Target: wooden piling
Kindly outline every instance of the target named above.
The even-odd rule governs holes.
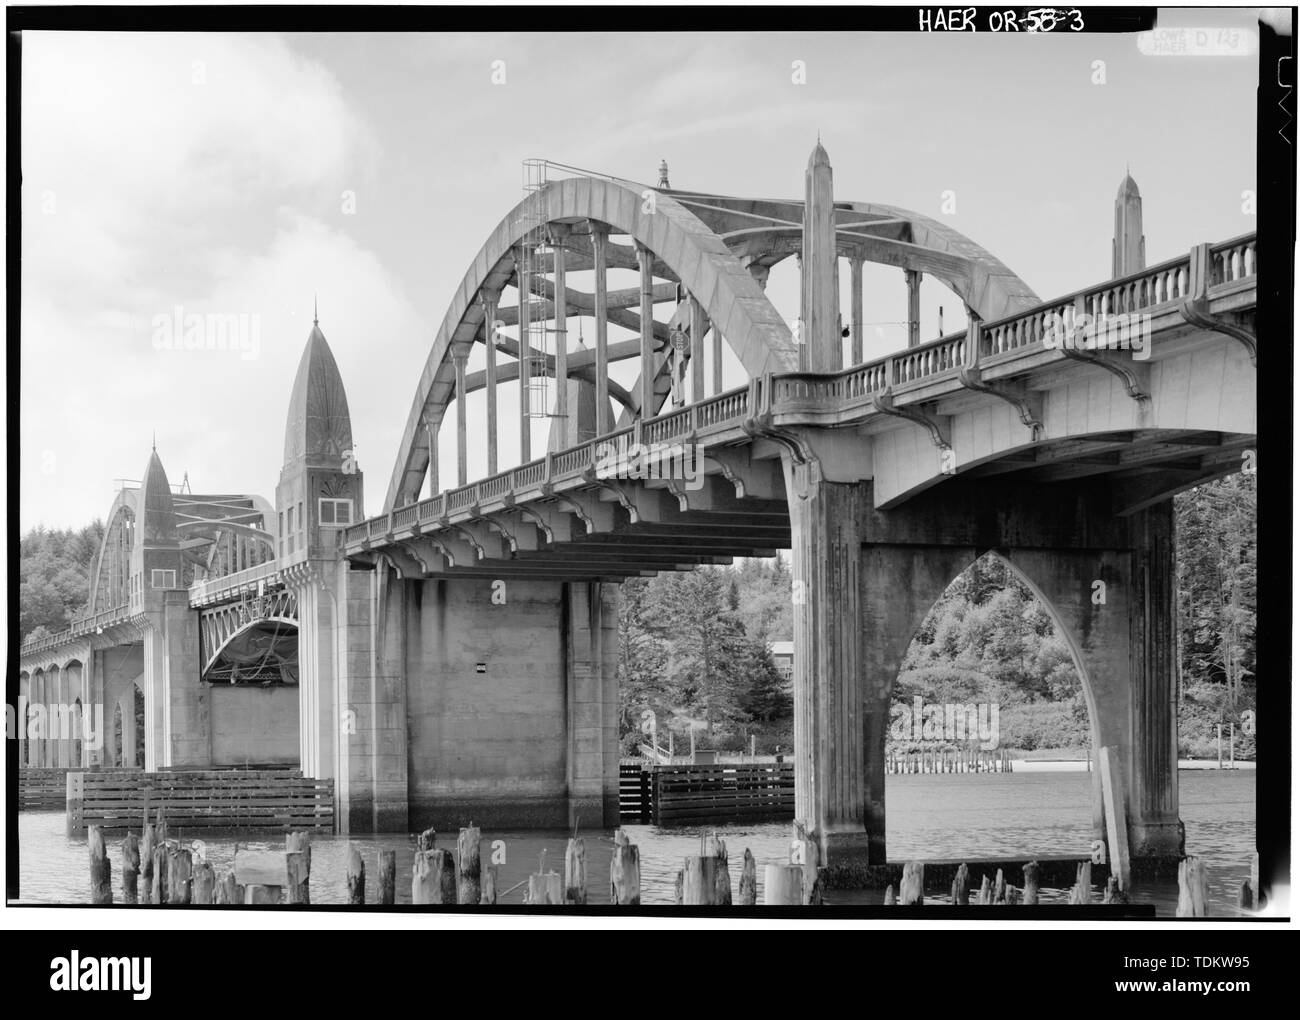
[[[924,865],[918,862],[910,861],[905,863],[899,889],[899,904],[904,906],[915,905],[922,905],[924,901]]]
[[[549,872],[530,874],[528,882],[528,892],[525,902],[532,905],[562,905],[564,901],[564,890],[562,876],[553,870]]]
[[[496,865],[492,865],[482,870],[481,880],[480,905],[495,905],[497,901],[497,880],[498,874]]]
[[[439,902],[450,905],[457,903],[459,881],[456,858],[450,849],[434,850],[430,857],[430,862],[437,879],[440,898]]]
[[[764,905],[778,905],[787,906],[802,905],[804,901],[804,869],[799,865],[766,865],[765,873]]]
[[[1016,887],[1008,885],[1006,888],[1004,901],[1006,905],[1017,905],[1021,900],[1021,891]]]
[[[134,832],[128,832],[121,844],[123,903],[128,904],[136,904],[138,900],[138,876],[140,868],[140,856],[139,839]]]
[[[202,861],[193,867],[191,903],[198,905],[211,905],[214,901],[214,896],[216,883],[214,870],[212,865],[206,861]]]
[[[1116,875],[1112,874],[1107,877],[1106,887],[1103,894],[1103,904],[1123,904],[1128,902],[1128,895],[1123,890]]]
[[[992,901],[995,905],[1006,901],[1007,885],[1004,878],[1003,870],[999,868],[996,873],[993,889]]]
[[[154,826],[148,824],[144,830],[140,850],[140,902],[146,904],[154,902],[153,895],[153,880],[154,852],[156,844],[156,832]]]
[[[804,821],[797,820],[793,823],[792,834],[791,862],[796,863],[795,859],[796,855],[802,858],[802,866],[804,870],[803,887],[805,905],[820,901],[821,887],[819,881],[820,848],[817,841],[809,838]]]
[[[286,835],[286,865],[288,877],[287,900],[289,904],[310,904],[309,884],[311,863],[311,849],[309,833],[304,832],[291,832]]]
[[[883,903],[885,906],[896,905],[896,898],[894,888],[892,884],[886,886]]]
[[[731,905],[731,890],[725,842],[714,831],[701,836],[701,855],[685,857],[683,872],[683,905]]]
[[[637,846],[631,843],[623,828],[618,828],[614,834],[614,845],[610,868],[610,902],[616,905],[640,905],[640,883],[639,850]]]
[[[564,882],[564,902],[570,904],[585,905],[587,901],[585,840],[581,837],[569,838],[566,846]]]
[[[732,892],[729,872],[728,853],[725,842],[717,836],[716,830],[712,830],[702,838],[702,855],[714,858],[714,871],[715,889],[713,902],[717,905],[732,906]]]
[[[679,869],[676,874],[674,886],[674,901],[676,905],[684,905],[684,871]]]
[[[1203,860],[1195,856],[1188,856],[1179,864],[1178,875],[1179,894],[1176,912],[1176,917],[1201,917],[1207,915],[1208,887],[1208,873]]]
[[[993,889],[989,878],[986,874],[982,876],[980,887],[977,894],[976,905],[992,905],[993,901]]]
[[[412,870],[412,903],[416,905],[424,905],[440,901],[440,873],[435,873],[430,860],[431,850],[425,843],[424,834],[417,834],[417,847],[413,855]]]
[[[959,866],[954,877],[951,889],[951,905],[968,905],[970,886],[968,866],[963,862]]]
[[[739,894],[738,901],[740,906],[754,906],[757,901],[756,878],[756,862],[750,850],[745,848],[739,885]]]
[[[460,904],[478,904],[481,900],[481,830],[471,822],[469,826],[460,830],[457,842],[457,883],[456,902]]]
[[[168,892],[168,848],[165,842],[160,841],[154,846],[153,853],[152,902],[161,905],[169,903]]]
[[[378,871],[379,897],[378,902],[382,905],[393,905],[395,901],[396,855],[395,850],[379,850],[378,855]]]
[[[346,876],[348,897],[348,903],[352,905],[365,905],[365,866],[361,851],[354,845],[350,844],[348,849],[347,870]]]
[[[215,888],[215,903],[222,905],[229,905],[242,904],[245,897],[244,890],[238,885],[233,868],[228,868],[223,873]]]
[[[1073,905],[1086,905],[1090,903],[1092,895],[1091,884],[1091,860],[1079,862],[1076,872],[1076,881],[1071,890],[1069,903]]]
[[[458,897],[456,864],[451,851],[444,849],[416,850],[413,859],[412,902],[416,904],[455,904]]]
[[[441,877],[434,874],[429,859],[430,855],[427,851],[416,849],[413,855],[412,870],[412,904],[421,905],[437,902],[440,892],[437,880]]]
[[[435,848],[436,838],[436,831],[430,827],[417,835],[417,844],[416,849],[419,851],[430,851]]]
[[[104,839],[102,827],[97,825],[91,825],[88,831],[88,843],[90,878],[90,896],[92,904],[109,904],[113,902],[112,893],[111,862]]]
[[[192,858],[191,851],[174,845],[169,851],[167,867],[168,885],[168,902],[173,905],[185,905],[191,902]]]
[[[717,857],[689,856],[685,858],[683,873],[683,897],[682,901],[684,905],[715,905],[718,885],[716,875]]]
[[[1023,903],[1028,906],[1037,905],[1038,900],[1040,873],[1040,867],[1036,861],[1032,861],[1023,866],[1024,883],[1023,892]]]

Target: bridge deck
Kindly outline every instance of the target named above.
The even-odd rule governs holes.
[[[1053,324],[1069,326],[1081,317],[1139,313],[1149,318],[1153,334],[1172,335],[1193,333],[1183,309],[1186,301],[1203,295],[1207,310],[1218,315],[1253,306],[1256,271],[1253,233],[1210,246],[1203,279],[1192,279],[1193,256],[1184,256],[1041,304],[1029,310],[832,374],[791,373],[751,379],[747,385],[616,430],[590,441],[357,523],[344,532],[345,552],[357,562],[371,562],[380,551],[413,573],[479,577],[486,571],[524,575],[618,577],[738,555],[763,555],[788,544],[789,528],[783,481],[776,469],[765,499],[693,500],[679,478],[650,478],[641,492],[614,483],[607,466],[626,461],[630,451],[661,449],[661,459],[686,446],[708,453],[708,474],[729,473],[713,459],[729,448],[750,444],[763,425],[857,426],[868,432],[897,426],[895,409],[940,400],[980,399],[972,378],[987,384],[1057,371],[1079,362],[1046,342]],[[1125,435],[1124,442],[1152,445],[1149,455],[1134,457],[1133,471],[1186,457],[1186,448],[1155,432]],[[537,548],[519,548],[519,537],[530,522],[543,528],[547,540]],[[551,531],[566,524],[547,508],[576,516],[582,523],[562,536],[563,549]],[[502,550],[469,529],[485,521],[505,542]],[[401,560],[396,545],[415,545],[415,556]],[[613,521],[614,504],[622,505],[628,520]],[[444,558],[432,571],[430,554]],[[1199,461],[1211,476],[1215,464]]]

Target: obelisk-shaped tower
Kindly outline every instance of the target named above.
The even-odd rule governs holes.
[[[1142,227],[1142,200],[1136,183],[1126,171],[1115,201],[1115,223],[1113,245],[1112,278],[1119,278],[1145,269],[1145,245]]]
[[[837,292],[837,262],[835,240],[832,169],[826,152],[819,140],[810,157],[805,176],[805,202],[802,253],[800,367],[806,371],[827,372],[841,368],[841,344],[838,325]]]

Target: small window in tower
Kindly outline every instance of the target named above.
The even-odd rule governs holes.
[[[153,569],[151,573],[151,587],[155,589],[171,589],[176,587],[176,570]]]
[[[351,499],[320,498],[318,502],[318,514],[321,527],[340,527],[350,525],[352,520],[352,503]]]

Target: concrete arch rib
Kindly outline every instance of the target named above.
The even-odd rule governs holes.
[[[130,568],[129,557],[134,544],[134,539],[123,547],[119,541],[122,529],[133,526],[138,519],[138,490],[122,488],[109,509],[100,546],[92,563],[88,606],[91,614],[115,608],[127,600],[120,598],[120,592],[111,591],[111,581],[118,581],[119,589],[123,578],[129,579]],[[115,561],[114,557],[119,552],[126,557],[125,561]]]
[[[798,356],[791,330],[745,267],[712,230],[668,193],[655,192],[654,211],[645,211],[642,193],[628,184],[596,178],[572,178],[548,184],[508,213],[476,255],[455,294],[437,334],[418,383],[385,500],[385,511],[416,501],[429,459],[426,423],[440,421],[454,394],[453,346],[469,347],[483,326],[483,309],[478,299],[481,292],[500,293],[513,273],[513,250],[527,232],[540,223],[596,221],[645,245],[680,279],[686,291],[700,300],[710,321],[720,329],[750,377],[797,370]]]
[[[282,627],[292,629],[297,632],[301,622],[294,617],[282,616],[268,616],[252,620],[237,628],[221,640],[219,645],[208,655],[202,665],[201,675],[205,675],[217,662],[225,650],[239,637],[263,624],[272,623],[277,624],[277,630]]]
[[[941,280],[983,320],[990,321],[1013,315],[1039,303],[1038,295],[991,252],[948,225],[905,208],[877,203],[835,202],[835,214],[839,255],[859,255],[871,262],[917,270]],[[675,198],[734,250],[761,262],[774,263],[802,248],[803,201],[740,198],[700,193],[674,193]]]

